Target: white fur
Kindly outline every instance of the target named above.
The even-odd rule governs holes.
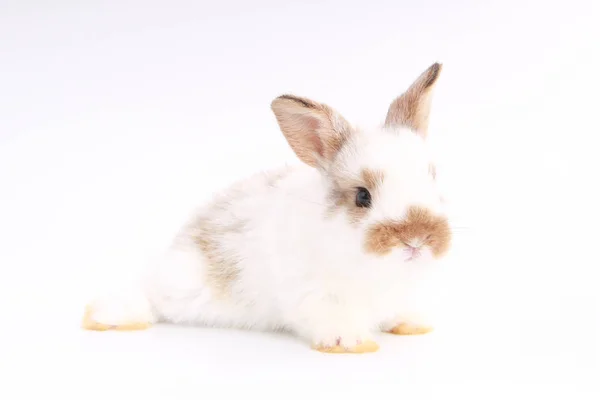
[[[240,257],[240,274],[228,296],[221,298],[205,280],[206,260],[198,248],[186,234],[187,226],[162,259],[146,271],[141,286],[144,295],[116,307],[113,300],[96,302],[92,318],[98,322],[111,324],[160,321],[265,330],[286,329],[314,344],[334,345],[339,337],[342,345],[350,347],[361,341],[370,339],[374,331],[389,328],[401,322],[429,323],[421,307],[432,294],[427,290],[427,275],[436,271],[429,253],[416,262],[404,263],[405,255],[400,248],[384,258],[365,254],[363,248],[366,226],[386,218],[402,218],[408,206],[419,203],[437,212],[442,212],[435,184],[428,172],[430,160],[424,140],[412,131],[404,129],[393,131],[376,129],[359,132],[339,155],[332,167],[358,174],[363,168],[380,169],[386,176],[367,219],[352,227],[344,211],[327,218],[329,180],[317,170],[304,165],[284,170],[287,174],[272,186],[270,178],[282,171],[255,175],[237,184],[221,195],[231,203],[216,213],[207,206],[198,210],[198,215],[209,213],[211,219],[225,224],[240,219],[249,221],[248,230],[242,237],[232,235],[223,237],[222,246]]]

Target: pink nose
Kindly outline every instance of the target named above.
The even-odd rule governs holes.
[[[409,259],[411,259],[418,258],[420,255],[420,248],[411,246],[407,246],[409,247],[406,249],[409,255]]]

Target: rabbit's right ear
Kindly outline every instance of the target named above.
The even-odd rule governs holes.
[[[300,160],[312,167],[317,167],[321,161],[331,161],[339,151],[351,132],[350,126],[344,118],[328,106],[305,98],[288,95],[283,95],[276,98],[271,104],[271,108],[275,115],[280,128],[288,143]]]
[[[429,118],[433,89],[441,73],[442,64],[438,63],[434,63],[415,80],[409,88],[390,105],[385,122],[385,126],[406,126],[412,129],[421,136],[426,137],[428,133]]]

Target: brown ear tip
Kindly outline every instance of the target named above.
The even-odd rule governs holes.
[[[271,103],[271,108],[276,107],[285,103],[289,104],[294,103],[303,107],[312,108],[317,108],[316,104],[307,99],[302,97],[289,94],[283,94],[275,98]]]
[[[430,66],[425,73],[426,77],[426,79],[424,83],[424,87],[427,88],[431,86],[436,82],[439,77],[442,70],[443,64],[439,62],[436,62]]]
[[[285,107],[286,102],[288,105],[294,98],[294,96],[293,96],[285,94],[277,97],[272,100],[270,106],[272,110],[281,109],[279,108]]]
[[[282,100],[293,100],[297,99],[297,96],[296,96],[289,94],[283,94],[279,96],[273,101]]]
[[[275,104],[287,99],[288,100],[292,98],[293,98],[293,96],[288,94],[283,94],[278,96],[272,100],[271,104]]]

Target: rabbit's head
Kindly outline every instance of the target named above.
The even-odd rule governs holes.
[[[442,257],[450,247],[451,231],[447,219],[442,210],[440,197],[436,185],[435,167],[431,160],[427,145],[428,124],[432,91],[441,71],[441,65],[436,63],[419,76],[411,86],[390,104],[384,124],[374,129],[366,130],[353,127],[333,109],[326,105],[304,98],[288,95],[279,96],[272,103],[272,109],[287,141],[299,159],[322,173],[328,195],[328,209],[324,218],[342,214],[347,221],[349,229],[359,229],[363,235],[364,252],[377,257],[384,257],[392,253],[401,255],[404,260],[410,260]]]

